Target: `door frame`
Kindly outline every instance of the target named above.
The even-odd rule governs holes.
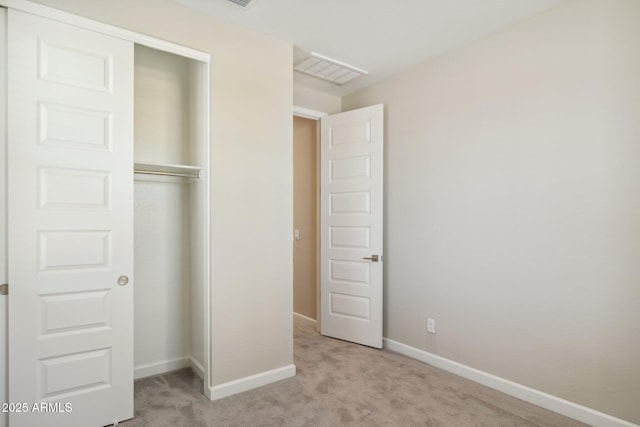
[[[320,243],[320,208],[321,210],[320,201],[321,201],[320,186],[321,161],[320,156],[320,130],[319,122],[321,118],[329,115],[329,113],[314,110],[307,108],[293,105],[293,115],[299,117],[314,120],[318,122],[316,137],[316,237],[316,279],[315,283],[316,303],[316,329],[318,333],[320,332],[321,320],[320,311],[321,307],[320,294],[320,268],[321,264]]]
[[[210,392],[212,388],[211,373],[211,234],[211,199],[210,184],[211,106],[210,86],[211,82],[211,55],[205,52],[121,28],[106,24],[26,0],[0,0],[0,6],[21,11],[95,32],[129,41],[135,44],[143,45],[161,51],[171,53],[197,61],[203,64],[205,68],[204,74],[206,78],[202,81],[204,95],[202,117],[202,134],[200,144],[203,157],[203,202],[206,213],[204,221],[200,225],[206,241],[202,249],[204,262],[201,273],[205,283],[203,303],[204,319],[203,331],[204,355],[204,370],[203,374],[204,392],[207,398],[211,399]],[[1,117],[0,122],[0,164],[6,164],[6,142],[5,105],[1,105],[0,110]],[[6,226],[6,215],[7,204],[5,188],[0,188],[0,222]],[[7,182],[3,175],[0,179],[0,187]],[[0,326],[5,329],[9,326],[5,320]],[[0,84],[5,84],[6,76],[3,70],[1,76],[5,78]],[[6,245],[5,241],[0,241],[0,245]],[[7,369],[6,363],[0,369]],[[0,250],[0,257],[5,253]],[[0,346],[0,351],[7,350]],[[1,170],[6,171],[6,167]]]

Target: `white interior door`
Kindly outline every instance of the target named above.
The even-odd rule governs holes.
[[[383,306],[383,267],[382,260],[383,238],[383,105],[375,105],[370,107],[321,118],[321,334],[377,348],[382,348]]]
[[[101,426],[133,416],[133,94],[133,44],[125,41],[10,9],[8,21],[8,154],[9,294],[9,402],[25,404],[24,411],[10,413],[10,426]]]

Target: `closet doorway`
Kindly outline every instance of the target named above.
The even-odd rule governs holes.
[[[136,44],[134,52],[134,272],[136,280],[134,291],[134,379],[141,378],[190,366],[200,378],[205,378],[205,367],[207,358],[205,328],[208,317],[205,304],[208,284],[208,189],[207,180],[208,151],[200,142],[206,133],[206,121],[201,110],[208,111],[206,93],[202,89],[202,83],[208,78],[207,67],[201,62],[182,56]]]

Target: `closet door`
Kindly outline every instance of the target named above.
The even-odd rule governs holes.
[[[9,402],[22,404],[21,411],[10,413],[10,426],[100,426],[133,417],[133,327],[132,323],[133,291],[133,43],[10,9],[8,27],[8,155],[9,204]]]

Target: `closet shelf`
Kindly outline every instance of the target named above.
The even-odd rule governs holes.
[[[145,163],[140,163],[136,162],[134,165],[134,173],[139,174],[151,175],[168,176],[193,179],[199,179],[201,175],[201,168],[194,166],[165,164]]]

